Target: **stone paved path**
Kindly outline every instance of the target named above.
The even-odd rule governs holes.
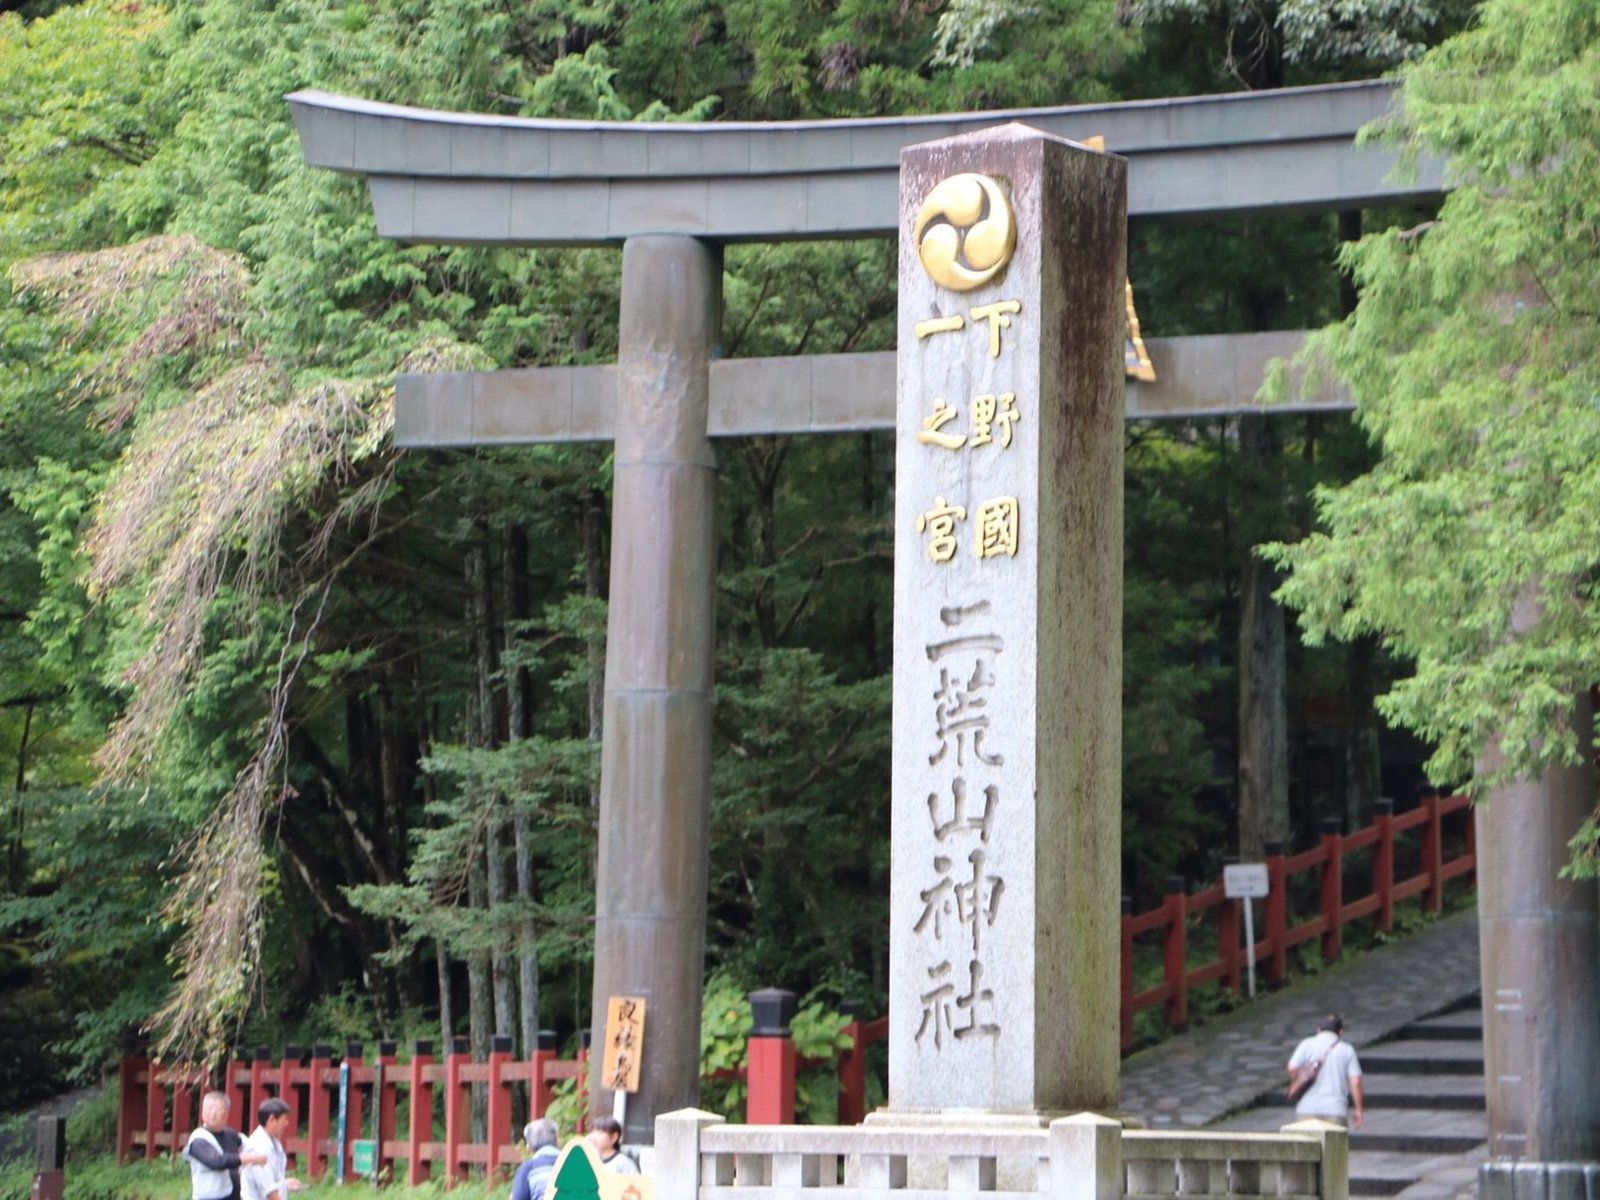
[[[1452,915],[1417,933],[1332,968],[1124,1060],[1122,1067],[1123,1110],[1151,1128],[1195,1128],[1208,1125],[1247,1107],[1265,1094],[1281,1090],[1286,1082],[1284,1065],[1297,1040],[1315,1031],[1318,1017],[1335,1010],[1346,1020],[1345,1037],[1359,1049],[1392,1034],[1421,1017],[1470,997],[1480,986],[1476,910]]]

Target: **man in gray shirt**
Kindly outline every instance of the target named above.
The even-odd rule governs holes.
[[[1296,1105],[1296,1116],[1326,1120],[1352,1128],[1359,1128],[1363,1120],[1362,1070],[1354,1048],[1342,1039],[1343,1023],[1339,1014],[1330,1014],[1319,1021],[1317,1034],[1300,1041],[1288,1063],[1288,1072],[1292,1082],[1297,1071],[1312,1064],[1320,1064],[1315,1079],[1300,1097]]]

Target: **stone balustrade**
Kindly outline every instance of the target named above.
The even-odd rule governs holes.
[[[932,1200],[956,1195],[987,1200],[1156,1200],[1195,1196],[1259,1197],[1277,1200],[1348,1200],[1348,1132],[1320,1121],[1299,1122],[1276,1134],[1124,1131],[1117,1122],[1085,1113],[1059,1119],[1045,1127],[1022,1128],[993,1117],[976,1116],[972,1125],[919,1123],[902,1126],[873,1122],[860,1126],[731,1126],[714,1114],[687,1110],[666,1114],[657,1120],[655,1172],[657,1200]]]

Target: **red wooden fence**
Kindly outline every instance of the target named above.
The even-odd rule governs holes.
[[[1291,949],[1318,938],[1322,956],[1330,961],[1340,954],[1344,926],[1371,916],[1382,933],[1392,930],[1396,903],[1420,894],[1426,911],[1440,912],[1446,882],[1475,872],[1475,829],[1467,797],[1425,797],[1414,810],[1395,817],[1391,800],[1379,801],[1376,822],[1353,834],[1340,834],[1338,820],[1326,822],[1317,846],[1289,857],[1272,845],[1265,856],[1270,885],[1255,950],[1258,968],[1269,983],[1283,982]],[[1167,1026],[1180,1029],[1187,1023],[1189,992],[1218,980],[1236,991],[1247,960],[1241,937],[1241,901],[1225,899],[1221,883],[1189,895],[1180,876],[1170,881],[1164,903],[1144,914],[1123,914],[1121,1028],[1123,1046],[1133,1043],[1135,1013],[1162,1005]],[[1163,969],[1161,982],[1136,991],[1134,964],[1135,938],[1161,939]],[[1216,925],[1217,958],[1194,966],[1190,963],[1188,940],[1197,922],[1211,915]],[[1366,851],[1370,890],[1358,897],[1345,896],[1346,873]],[[1462,814],[1461,852],[1445,857],[1443,832],[1445,818]],[[1302,917],[1295,903],[1297,875],[1315,882],[1316,906]],[[1417,870],[1397,876],[1397,841],[1410,830],[1419,830],[1418,837],[1400,843],[1400,849],[1416,851]]]
[[[434,1061],[431,1043],[418,1041],[408,1064],[398,1064],[395,1042],[380,1042],[378,1064],[364,1065],[362,1043],[347,1044],[344,1063],[349,1066],[345,1146],[369,1136],[368,1119],[375,1089],[379,1091],[379,1174],[392,1179],[403,1162],[409,1183],[426,1181],[437,1164],[450,1182],[464,1178],[472,1165],[492,1171],[521,1162],[520,1126],[512,1120],[512,1084],[528,1083],[530,1118],[542,1116],[552,1101],[555,1082],[572,1077],[579,1082],[579,1113],[585,1112],[587,1051],[574,1060],[557,1059],[553,1034],[540,1034],[540,1046],[529,1061],[515,1061],[504,1038],[485,1063],[473,1063],[461,1038],[441,1065]],[[307,1059],[292,1045],[276,1063],[266,1047],[258,1048],[253,1061],[231,1061],[222,1072],[234,1126],[249,1130],[260,1102],[279,1095],[291,1106],[291,1130],[284,1147],[313,1181],[337,1169],[337,1102],[341,1073],[329,1047],[317,1046]],[[179,1155],[192,1130],[209,1072],[163,1066],[132,1056],[122,1059],[117,1144],[118,1162]],[[748,1118],[751,1123],[793,1123],[795,1072],[834,1062],[797,1058],[789,1037],[751,1037],[746,1067],[725,1074],[749,1082]],[[842,1031],[851,1044],[837,1058],[840,1123],[859,1124],[865,1117],[867,1048],[887,1037],[887,1017],[871,1021],[851,1020]],[[489,1143],[469,1141],[475,1083],[487,1089],[483,1110]],[[444,1141],[436,1140],[436,1106],[443,1104]],[[353,1163],[346,1157],[346,1178],[354,1176]]]
[[[377,1062],[364,1064],[362,1043],[349,1043],[342,1063],[349,1067],[344,1154],[350,1155],[350,1144],[369,1135],[368,1112],[377,1092],[379,1174],[391,1178],[402,1162],[411,1185],[428,1180],[437,1166],[449,1182],[464,1179],[472,1165],[491,1171],[522,1161],[520,1126],[512,1127],[512,1086],[527,1085],[532,1116],[541,1116],[551,1103],[556,1082],[576,1078],[581,1097],[586,1084],[587,1052],[580,1050],[577,1060],[558,1060],[554,1034],[543,1034],[531,1059],[513,1059],[510,1038],[498,1038],[486,1062],[472,1062],[464,1039],[455,1039],[442,1064],[435,1061],[431,1042],[418,1041],[408,1064],[399,1064],[394,1042],[380,1042]],[[258,1104],[273,1095],[289,1103],[291,1123],[284,1147],[312,1181],[338,1169],[337,1106],[342,1073],[328,1046],[316,1046],[307,1059],[297,1047],[286,1047],[282,1061],[273,1063],[268,1048],[258,1048],[253,1060],[228,1062],[222,1088],[231,1098],[230,1122],[246,1130],[253,1128]],[[179,1155],[194,1125],[199,1095],[210,1075],[190,1068],[169,1068],[130,1056],[121,1063],[117,1148],[119,1162]],[[485,1143],[471,1141],[474,1086],[484,1088],[483,1116],[489,1140]],[[437,1140],[436,1106],[443,1109],[443,1141]],[[346,1158],[346,1177],[353,1177],[353,1164]],[[398,1118],[402,1104],[407,1108],[403,1125]]]
[[[442,1064],[434,1062],[431,1043],[418,1042],[407,1065],[398,1064],[394,1042],[380,1042],[377,1063],[364,1064],[362,1043],[348,1044],[343,1062],[350,1067],[345,1149],[369,1132],[365,1118],[377,1092],[380,1175],[391,1178],[402,1162],[413,1185],[429,1178],[437,1165],[448,1182],[463,1179],[474,1165],[491,1172],[521,1161],[521,1145],[512,1114],[512,1086],[526,1084],[533,1118],[546,1112],[557,1081],[575,1078],[581,1094],[586,1085],[587,1052],[572,1060],[557,1059],[554,1034],[543,1033],[531,1059],[514,1060],[508,1039],[497,1038],[487,1063],[472,1063],[464,1039],[456,1039]],[[1396,903],[1420,894],[1427,912],[1441,910],[1444,884],[1476,870],[1474,828],[1468,799],[1427,797],[1412,811],[1397,817],[1383,800],[1373,826],[1343,836],[1336,821],[1326,825],[1316,847],[1288,857],[1272,846],[1266,856],[1270,887],[1256,949],[1257,965],[1269,983],[1283,982],[1291,949],[1318,938],[1323,958],[1338,957],[1345,925],[1371,916],[1380,932],[1392,930]],[[1175,877],[1162,904],[1146,913],[1122,915],[1121,1029],[1124,1047],[1132,1043],[1134,1014],[1160,1006],[1167,1025],[1178,1029],[1187,1023],[1189,992],[1215,981],[1237,991],[1247,958],[1241,943],[1241,902],[1225,899],[1221,883],[1190,895]],[[291,1105],[291,1133],[284,1145],[313,1180],[337,1168],[337,1099],[341,1074],[330,1047],[317,1046],[308,1058],[291,1046],[277,1064],[263,1046],[251,1061],[231,1061],[223,1072],[235,1126],[252,1128],[258,1104],[272,1094]],[[207,1073],[185,1068],[166,1068],[132,1056],[121,1063],[118,1162],[178,1155],[193,1127]],[[772,1029],[750,1037],[746,1067],[727,1073],[748,1081],[747,1120],[753,1124],[793,1122],[796,1073],[824,1062],[800,1059],[785,1029]],[[853,1018],[843,1030],[850,1043],[838,1060],[840,1124],[858,1124],[865,1116],[867,1048],[887,1037],[887,1017],[868,1022]],[[1135,990],[1135,945],[1138,938],[1161,941],[1163,969],[1161,982]],[[1190,934],[1214,919],[1217,957],[1191,966]],[[470,1141],[474,1085],[483,1087],[487,1144]],[[1459,813],[1464,818],[1460,852],[1446,858],[1443,822]],[[1356,898],[1345,895],[1346,872],[1361,873],[1363,853],[1370,889]],[[1397,848],[1417,862],[1416,870],[1397,875]],[[436,1094],[443,1109],[443,1141],[436,1140]],[[404,1127],[397,1123],[402,1102],[408,1111]]]

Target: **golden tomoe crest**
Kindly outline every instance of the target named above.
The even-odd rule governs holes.
[[[965,173],[945,178],[930,191],[916,216],[913,237],[922,266],[935,284],[952,291],[967,292],[990,281],[1007,265],[1016,244],[1016,225],[1009,201],[998,181],[984,175]]]

